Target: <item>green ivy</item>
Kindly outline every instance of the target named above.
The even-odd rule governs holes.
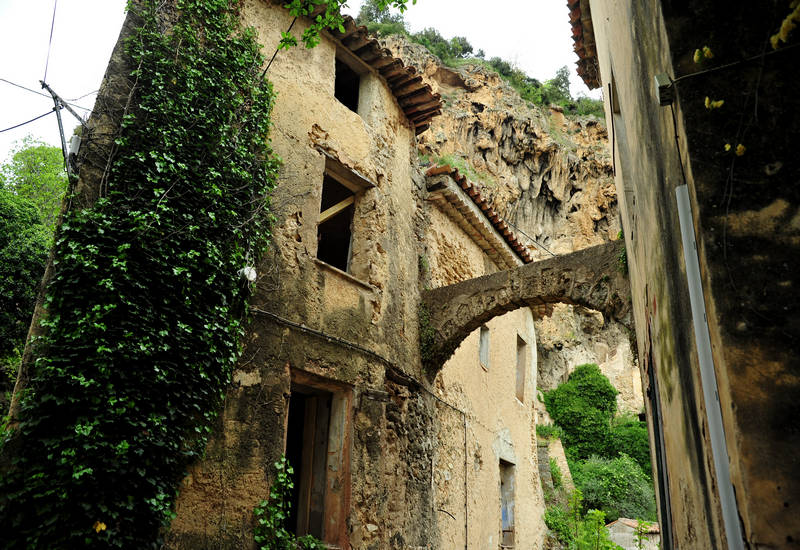
[[[3,434],[0,480],[0,524],[5,548],[158,548],[171,515],[177,487],[189,464],[200,458],[239,352],[239,339],[250,286],[244,274],[257,265],[269,235],[268,200],[278,166],[267,142],[274,92],[260,76],[264,62],[252,29],[241,29],[234,0],[176,0],[174,4],[145,0],[131,4],[141,25],[126,42],[136,88],[121,126],[105,195],[90,208],[67,212],[55,241],[54,277],[47,290],[45,334],[37,343],[28,387],[22,399],[16,432]],[[174,26],[166,33],[166,21],[175,18]]]
[[[284,455],[280,460],[274,463],[276,475],[270,490],[269,500],[262,500],[254,510],[256,522],[254,529],[254,540],[257,544],[258,550],[322,550],[327,546],[311,535],[297,536],[286,528],[287,522],[291,514],[291,495],[294,484],[293,478],[294,470]]]

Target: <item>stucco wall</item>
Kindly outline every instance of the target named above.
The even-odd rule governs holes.
[[[796,547],[800,542],[800,516],[794,496],[800,493],[797,456],[800,439],[796,421],[800,374],[794,350],[799,331],[797,290],[791,281],[798,269],[797,210],[797,177],[800,165],[793,149],[798,133],[798,82],[790,52],[767,57],[762,65],[744,64],[686,79],[677,84],[676,116],[678,147],[669,107],[659,107],[653,87],[653,75],[664,72],[675,78],[769,51],[764,38],[776,30],[789,9],[785,2],[766,5],[664,2],[659,4],[613,1],[592,3],[591,8],[604,88],[614,80],[622,113],[614,114],[606,101],[607,120],[613,121],[618,192],[626,240],[643,381],[649,393],[648,411],[652,427],[654,398],[660,399],[667,475],[675,546],[684,548],[727,547],[710,444],[708,422],[702,394],[675,195],[684,168],[690,197],[718,395],[733,486],[746,545],[755,548]],[[693,60],[693,50],[708,45],[715,58],[698,66]],[[704,107],[704,96],[725,100],[724,107],[713,113]],[[741,158],[732,152],[739,142],[747,147]],[[732,151],[724,151],[725,142],[732,142]]]
[[[498,547],[500,532],[500,459],[514,465],[515,487],[515,546],[521,548],[540,548],[546,531],[542,519],[544,504],[538,472],[535,435],[536,405],[543,406],[536,401],[536,360],[533,318],[529,309],[523,308],[493,319],[486,324],[489,330],[489,364],[487,369],[479,360],[479,329],[467,337],[444,367],[436,380],[437,395],[466,414],[450,410],[441,417],[435,457],[435,506],[447,510],[456,520],[441,511],[437,517],[441,534],[441,548],[463,548],[465,536],[469,538],[469,548],[494,550]],[[516,396],[517,344],[518,334],[528,343],[524,401],[519,401]],[[466,504],[464,497],[464,480],[466,470],[467,488]],[[465,437],[467,453],[465,465],[464,452]]]
[[[429,398],[385,378],[387,369],[420,379],[417,327],[420,186],[415,183],[409,159],[415,136],[383,79],[363,66],[357,114],[334,99],[335,41],[325,36],[315,49],[299,47],[278,53],[268,73],[278,95],[273,116],[272,144],[284,162],[270,208],[276,217],[270,251],[258,270],[252,322],[244,339],[244,352],[204,462],[193,467],[183,484],[168,538],[168,548],[251,548],[252,510],[259,500],[267,498],[274,471],[271,464],[283,453],[292,375],[301,375],[329,391],[341,391],[348,396],[343,445],[346,456],[332,492],[341,496],[338,525],[326,525],[326,541],[345,547],[374,548],[424,546],[436,537],[430,518],[430,481],[430,459],[431,447],[429,435],[434,415]],[[346,274],[316,260],[322,182],[327,156],[375,184],[356,197],[350,270]],[[242,11],[244,22],[255,27],[268,58],[292,20],[287,10],[260,0],[249,0]],[[307,23],[298,19],[292,31],[301,34]]]
[[[613,74],[622,113],[614,114],[606,100],[606,117],[612,128],[616,162],[616,182],[626,244],[643,386],[650,392],[659,392],[668,477],[660,483],[669,492],[675,547],[698,548],[724,548],[725,543],[707,433],[703,424],[705,416],[693,335],[687,283],[683,271],[682,251],[674,189],[683,183],[669,110],[659,106],[652,89],[653,76],[671,65],[667,38],[658,6],[622,1],[592,3],[592,16],[605,95]],[[652,443],[653,433],[653,393],[646,402]],[[655,371],[658,388],[648,383],[648,371]],[[660,504],[665,499],[657,493]]]

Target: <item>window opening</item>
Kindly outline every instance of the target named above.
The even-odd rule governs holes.
[[[352,225],[354,213],[355,193],[328,174],[324,175],[318,232],[318,241],[317,258],[322,261],[346,272],[349,270],[352,238]]]
[[[334,95],[337,100],[354,112],[358,112],[360,80],[360,75],[355,71],[346,63],[337,58],[335,62],[335,86]]]
[[[516,397],[520,402],[524,402],[525,388],[525,384],[528,361],[528,343],[517,334],[517,349],[516,372]]]
[[[501,518],[501,548],[514,548],[514,530],[515,532],[514,512],[515,505],[514,500],[515,482],[514,465],[501,459],[499,463],[500,477],[500,496]]]
[[[293,385],[289,402],[286,453],[287,458],[294,469],[294,487],[292,491],[292,506],[290,515],[287,519],[286,528],[300,536],[310,534],[322,540],[324,535],[326,474],[332,398],[332,393],[303,386]]]
[[[614,74],[613,67],[611,71],[610,100],[613,115],[614,114],[621,114],[621,111],[618,94],[618,89]]]
[[[488,370],[489,366],[489,328],[485,325],[480,327],[479,344],[479,357],[481,365]]]

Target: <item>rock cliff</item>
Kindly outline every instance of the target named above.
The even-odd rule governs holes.
[[[492,206],[512,226],[537,259],[571,252],[617,238],[620,228],[611,159],[604,122],[593,117],[567,117],[557,108],[543,108],[529,104],[495,72],[480,65],[466,64],[458,68],[446,67],[423,47],[392,35],[384,40],[384,45],[408,64],[414,65],[423,78],[444,100],[443,114],[434,119],[430,129],[418,137],[419,162],[422,166],[438,162],[452,164],[481,187]],[[634,351],[625,328],[597,313],[559,305],[553,315],[536,322],[539,363],[538,387],[549,390],[565,379],[576,364],[597,362],[620,391],[620,408],[638,412],[642,407],[641,387]]]

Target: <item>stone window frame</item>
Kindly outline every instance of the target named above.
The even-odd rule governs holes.
[[[314,258],[317,264],[353,282],[372,290],[369,284],[357,278],[352,272],[351,260],[354,240],[358,237],[357,225],[359,221],[357,216],[359,204],[365,193],[377,185],[356,171],[349,168],[343,164],[337,159],[325,151],[319,150],[325,157],[325,165],[320,184],[320,202],[322,195],[322,189],[326,175],[348,189],[353,193],[352,198],[348,198],[328,208],[324,211],[320,211],[317,220],[317,247],[314,253]],[[351,205],[353,209],[353,217],[351,221],[350,240],[346,269],[343,270],[319,258],[319,237],[320,225]]]
[[[335,100],[350,111],[353,112],[363,118],[367,106],[366,101],[369,94],[366,93],[365,86],[369,77],[373,74],[373,69],[351,51],[344,47],[337,47],[335,52],[334,61],[334,91],[333,96]],[[348,69],[357,75],[359,79],[357,104],[355,109],[343,102],[336,94],[336,81],[338,74],[337,67],[337,63],[344,65]]]

